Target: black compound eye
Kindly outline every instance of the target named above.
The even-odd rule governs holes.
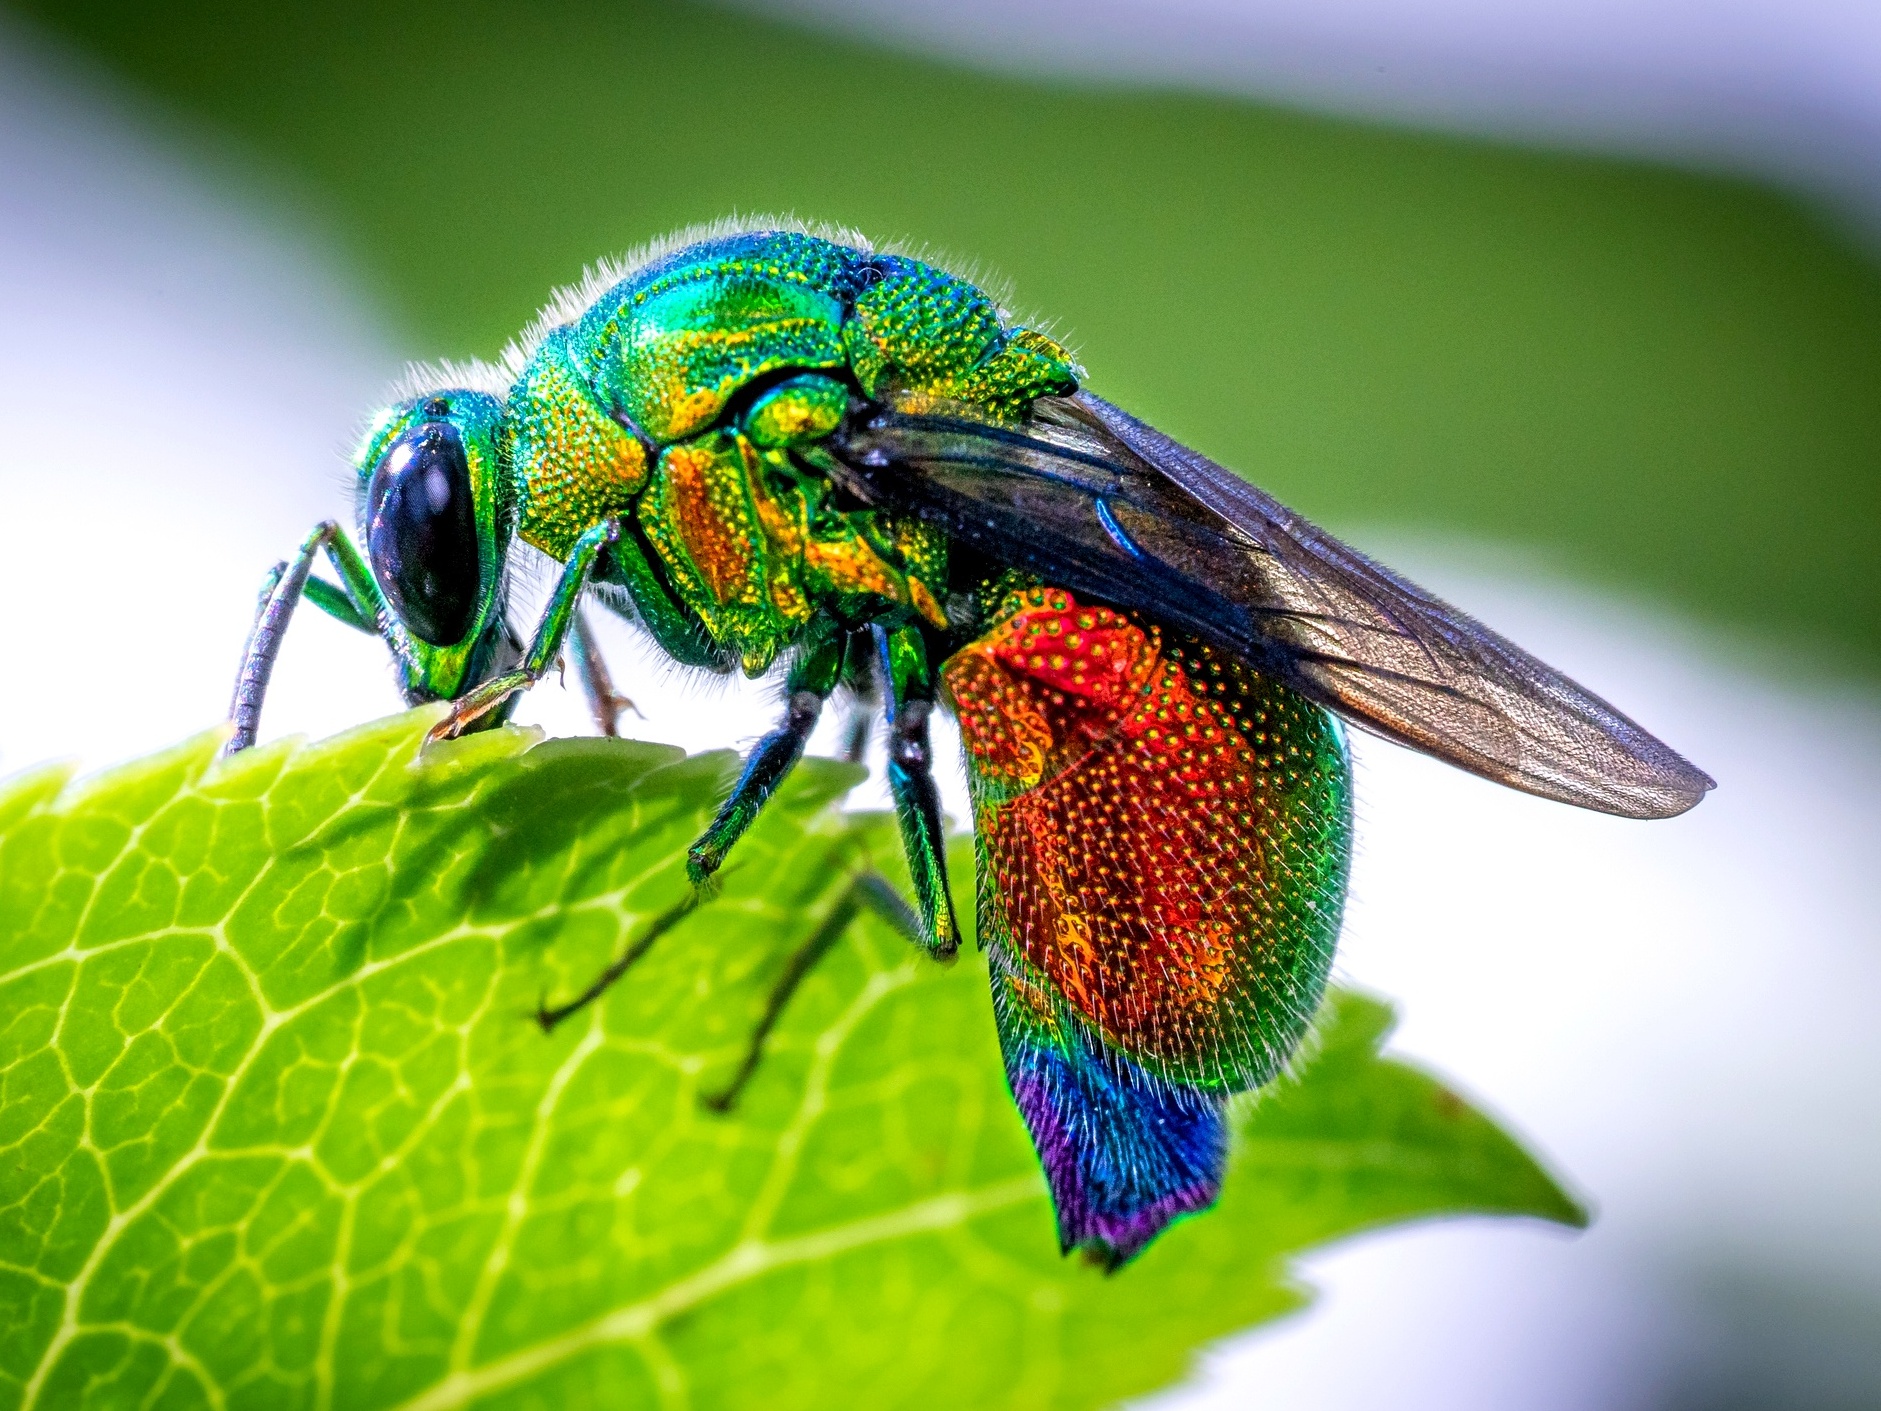
[[[467,453],[455,427],[431,422],[407,432],[386,451],[372,477],[367,492],[367,546],[373,572],[397,616],[415,636],[436,647],[462,642],[476,618],[480,583],[478,541]]]

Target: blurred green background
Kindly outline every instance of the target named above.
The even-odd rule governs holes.
[[[1855,244],[1788,199],[1748,185],[1609,160],[1545,154],[1286,113],[1226,99],[996,79],[673,0],[573,0],[527,7],[476,0],[246,4],[230,0],[4,0],[221,137],[223,150],[287,183],[338,239],[422,357],[492,355],[583,264],[679,226],[736,211],[791,211],[975,260],[1010,280],[1020,313],[1044,317],[1081,352],[1093,387],[1238,468],[1312,516],[1340,525],[1401,524],[1518,544],[1577,574],[1803,647],[1812,659],[1864,675],[1881,665],[1881,584],[1869,538],[1881,522],[1881,276]]]

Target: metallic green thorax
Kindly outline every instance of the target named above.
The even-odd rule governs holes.
[[[966,402],[992,420],[1017,421],[1038,396],[1074,392],[1077,373],[1064,349],[1040,333],[1008,325],[989,296],[965,281],[912,258],[872,253],[804,233],[739,234],[688,247],[626,276],[536,343],[508,395],[503,420],[521,538],[564,562],[582,533],[615,516],[628,525],[602,571],[631,595],[650,630],[684,660],[698,656],[698,635],[757,675],[821,613],[851,624],[903,615],[944,627],[946,544],[931,528],[872,512],[834,508],[831,487],[804,455],[839,425],[854,393],[878,401]],[[662,620],[694,638],[669,642]]]

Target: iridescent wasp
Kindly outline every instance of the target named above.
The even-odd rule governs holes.
[[[919,913],[873,881],[856,892],[941,958],[958,947],[927,728],[936,705],[953,710],[962,730],[978,857],[978,924],[1008,1076],[1052,1187],[1063,1245],[1120,1264],[1177,1217],[1212,1203],[1223,1171],[1227,1097],[1270,1081],[1304,1036],[1324,989],[1341,921],[1352,827],[1351,783],[1341,719],[1516,789],[1630,818],[1668,818],[1697,804],[1713,781],[1628,718],[1480,624],[1324,533],[1251,485],[1093,394],[1061,345],[1016,323],[971,282],[847,234],[770,226],[695,232],[561,294],[501,364],[425,373],[374,422],[357,457],[361,551],[329,521],[271,576],[236,691],[230,750],[250,745],[281,634],[299,597],[387,642],[408,702],[452,701],[436,737],[492,725],[572,647],[609,733],[618,704],[579,616],[585,599],[630,617],[679,662],[758,675],[781,663],[788,706],[687,858],[695,884],[711,876],[801,754],[825,701],[842,683],[884,697],[889,766]],[[519,539],[561,565],[540,624],[527,641],[506,620],[507,565]],[[340,581],[309,576],[323,549]]]

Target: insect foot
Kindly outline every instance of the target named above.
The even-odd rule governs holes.
[[[509,698],[535,684],[536,676],[528,671],[515,671],[493,679],[455,702],[450,712],[426,733],[424,747],[457,738],[470,729],[482,718],[505,703]]]

